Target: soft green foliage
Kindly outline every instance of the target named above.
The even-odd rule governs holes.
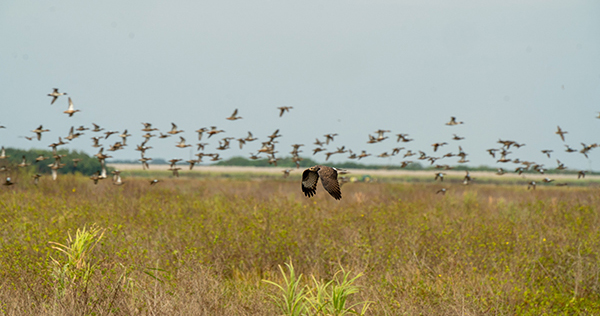
[[[357,274],[354,278],[350,278],[350,271],[346,272],[342,266],[339,271],[335,273],[333,279],[326,283],[320,282],[313,276],[313,289],[307,293],[307,300],[312,308],[312,314],[321,315],[346,315],[350,314],[365,315],[371,302],[361,302],[353,304],[348,304],[348,300],[350,296],[359,292],[359,286],[354,285],[357,279],[361,277],[362,273]],[[354,309],[360,305],[362,305],[361,311],[357,313]]]
[[[300,286],[302,275],[296,276],[292,263],[286,263],[289,272],[289,276],[287,276],[283,268],[279,266],[283,280],[281,285],[272,281],[266,280],[262,280],[265,282],[275,286],[279,289],[280,295],[271,295],[271,297],[281,311],[285,315],[293,316],[304,315],[306,311],[306,306],[305,301],[306,295],[304,287]]]
[[[104,235],[105,230],[97,227],[94,225],[88,229],[84,225],[83,229],[77,229],[75,237],[73,237],[69,234],[66,245],[56,242],[50,242],[52,248],[62,253],[65,257],[64,259],[56,259],[51,257],[53,264],[52,274],[57,283],[56,285],[61,295],[68,287],[81,284],[85,285],[93,274],[96,264],[91,262],[91,252]]]
[[[286,263],[289,275],[286,274],[283,268],[279,266],[283,280],[281,284],[268,280],[262,281],[278,287],[279,295],[269,295],[283,314],[292,316],[301,315],[333,315],[337,316],[353,314],[363,315],[364,316],[371,302],[363,302],[352,304],[348,304],[348,300],[350,296],[359,292],[359,287],[354,284],[356,280],[363,275],[358,273],[354,278],[350,278],[350,272],[347,272],[342,268],[334,274],[333,279],[328,282],[319,281],[312,275],[313,287],[301,286],[302,273],[297,277],[293,266],[290,260],[290,264]],[[355,307],[363,305],[360,313],[355,311]]]

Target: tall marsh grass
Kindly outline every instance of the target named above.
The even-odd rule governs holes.
[[[145,315],[149,314],[238,315],[279,315],[282,309],[272,300],[277,288],[262,279],[285,285],[280,266],[293,260],[295,277],[304,276],[297,285],[304,290],[307,313],[332,313],[334,298],[349,298],[336,310],[361,312],[367,301],[366,315],[484,315],[600,314],[600,225],[598,189],[593,187],[564,187],[540,186],[533,192],[522,186],[473,185],[465,186],[450,184],[446,195],[435,195],[440,184],[380,183],[354,183],[343,185],[344,199],[336,202],[325,193],[308,200],[302,195],[297,180],[167,179],[152,187],[145,179],[128,178],[124,186],[116,187],[105,181],[95,185],[86,178],[63,176],[55,182],[42,180],[37,186],[24,183],[0,189],[0,315]],[[85,287],[64,287],[63,295],[56,295],[59,284],[84,279]],[[77,229],[83,237],[84,227],[87,234],[95,230],[83,247],[76,247]],[[81,260],[65,254],[75,249],[87,249]],[[86,263],[92,273],[77,272],[78,261]],[[58,278],[56,269],[67,264],[69,272]],[[352,286],[342,291],[341,284],[349,281]]]

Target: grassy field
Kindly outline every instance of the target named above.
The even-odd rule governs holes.
[[[343,200],[335,201],[319,186],[316,198],[308,199],[303,196],[297,179],[225,179],[216,177],[167,179],[152,187],[144,178],[125,178],[125,186],[114,186],[107,179],[95,185],[86,177],[62,176],[55,182],[42,180],[37,187],[24,179],[17,185],[0,187],[0,315],[283,315],[272,296],[280,295],[278,288],[265,280],[281,285],[285,281],[279,267],[288,272],[286,264],[291,262],[297,275],[303,274],[298,285],[314,292],[316,280],[322,284],[333,279],[336,272],[343,268],[359,287],[357,292],[348,296],[349,304],[358,303],[357,312],[368,301],[367,315],[587,315],[600,314],[600,200],[597,187],[572,187],[538,186],[537,190],[528,190],[522,185],[475,184],[468,186],[444,183],[449,188],[447,195],[435,194],[442,185],[438,183],[349,183],[342,187]]]

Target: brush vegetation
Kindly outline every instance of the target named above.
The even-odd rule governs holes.
[[[84,176],[62,175],[55,182],[44,176],[36,187],[26,176],[16,185],[0,187],[0,315],[273,315],[290,314],[321,315],[340,314],[391,315],[489,315],[600,314],[600,199],[596,187],[541,187],[528,191],[524,186],[479,184],[466,186],[450,183],[446,195],[435,194],[441,184],[411,183],[350,183],[343,186],[343,199],[335,202],[320,186],[314,199],[303,197],[298,180],[193,178],[166,179],[153,186],[144,178],[124,178],[124,186],[115,186],[107,179],[96,185]]]

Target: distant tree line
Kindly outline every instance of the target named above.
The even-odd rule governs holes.
[[[8,157],[0,160],[0,166],[5,166],[11,168],[20,168],[16,166],[22,162],[24,156],[28,166],[22,168],[24,170],[33,173],[47,174],[51,173],[50,165],[55,161],[51,150],[46,150],[36,149],[26,150],[11,148],[6,148],[6,154]],[[83,152],[73,150],[63,149],[57,151],[57,154],[62,156],[61,163],[66,165],[57,170],[59,174],[73,174],[78,172],[84,175],[91,175],[102,168],[96,157],[90,156]],[[36,158],[42,156],[48,159],[36,162]],[[74,158],[79,160],[75,165]]]

